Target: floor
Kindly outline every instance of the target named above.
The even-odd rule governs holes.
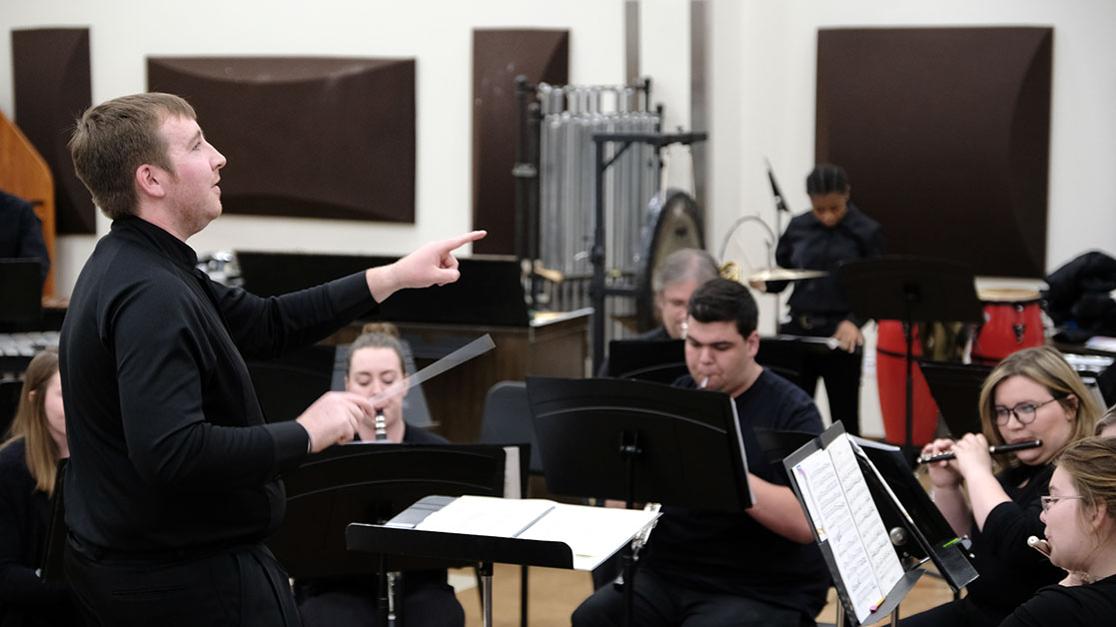
[[[529,625],[536,627],[568,626],[570,614],[582,600],[591,594],[592,586],[589,573],[532,567],[529,571]],[[520,625],[519,566],[496,565],[494,577],[494,592],[493,625],[501,627],[512,627]],[[900,610],[901,616],[907,616],[951,600],[952,594],[947,585],[938,578],[925,574],[902,604]],[[475,586],[475,577],[471,569],[451,570],[451,581],[460,589],[457,595],[466,611],[466,622],[469,627],[478,627],[482,625],[479,596]],[[818,617],[820,621],[832,623],[836,620],[836,603],[831,589],[829,602]]]

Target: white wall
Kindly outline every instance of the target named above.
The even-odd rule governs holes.
[[[417,167],[416,222],[413,226],[345,221],[224,216],[188,242],[198,251],[225,249],[285,250],[377,254],[403,253],[428,240],[452,235],[471,228],[470,184],[472,61],[472,28],[568,28],[571,32],[570,78],[574,82],[615,84],[623,81],[623,0],[405,0],[321,0],[313,3],[278,0],[197,1],[188,3],[147,3],[125,0],[0,0],[0,111],[13,118],[10,32],[13,28],[90,27],[93,94],[94,103],[146,89],[145,60],[147,56],[288,55],[414,57],[417,61]],[[59,293],[68,294],[96,239],[92,236],[61,236],[56,263]],[[98,236],[107,232],[108,221],[98,215]],[[237,163],[230,163],[222,176],[235,178]]]

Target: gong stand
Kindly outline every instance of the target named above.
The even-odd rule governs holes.
[[[637,143],[651,145],[660,153],[663,148],[675,144],[687,145],[705,141],[709,134],[702,132],[685,133],[597,133],[593,135],[595,150],[595,227],[590,259],[593,267],[593,273],[590,285],[590,298],[594,310],[592,336],[593,372],[598,372],[604,358],[605,332],[605,301],[608,296],[637,297],[638,288],[630,286],[608,286],[606,280],[606,248],[604,192],[604,175],[612,164],[632,145]],[[606,160],[605,151],[608,144],[621,144],[611,157]]]

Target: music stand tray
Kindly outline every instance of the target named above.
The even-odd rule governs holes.
[[[612,340],[609,344],[608,377],[642,380],[669,384],[688,373],[685,361],[684,344],[683,340],[670,340],[662,341],[634,340]]]
[[[979,403],[980,391],[986,378],[994,367],[985,365],[919,360],[919,364],[928,386],[952,437],[958,438],[967,433],[980,433]]]

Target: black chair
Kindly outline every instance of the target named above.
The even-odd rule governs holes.
[[[526,384],[521,381],[500,381],[491,387],[486,396],[482,421],[480,442],[487,444],[530,444],[530,460],[527,468],[531,474],[541,476],[543,471],[526,390]]]

